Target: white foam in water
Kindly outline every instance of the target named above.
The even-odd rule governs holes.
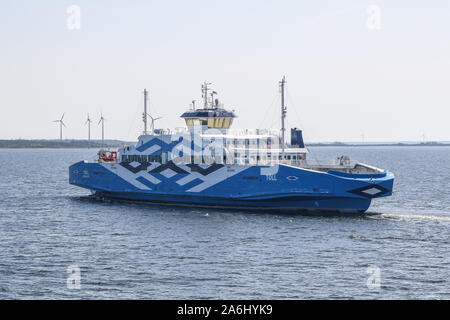
[[[443,216],[427,215],[406,214],[383,214],[380,216],[388,218],[411,219],[428,220],[439,221],[450,222],[450,217]]]

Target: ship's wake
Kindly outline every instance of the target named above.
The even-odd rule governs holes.
[[[392,219],[413,220],[420,220],[435,221],[446,222],[450,222],[450,216],[424,215],[426,214],[408,214],[386,213],[382,213],[380,214],[368,214],[369,217],[382,218]]]

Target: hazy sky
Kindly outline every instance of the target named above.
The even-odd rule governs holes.
[[[424,133],[426,140],[450,140],[450,0],[418,1],[405,0],[385,1],[340,0],[298,1],[191,0],[187,1],[80,1],[39,1],[1,0],[0,5],[0,138],[59,138],[59,127],[53,121],[65,113],[67,128],[63,133],[65,138],[87,138],[87,129],[84,125],[87,112],[93,117],[92,138],[101,138],[101,131],[97,123],[102,111],[105,118],[106,138],[135,140],[142,129],[142,89],[150,90],[150,114],[163,117],[155,126],[164,128],[184,126],[178,116],[186,110],[193,99],[201,100],[200,83],[205,80],[212,82],[221,100],[238,114],[234,128],[276,128],[280,126],[279,113],[278,82],[284,74],[288,82],[288,126],[302,127],[307,141],[360,141],[363,133],[366,141],[421,140]],[[70,4],[80,7],[80,29],[73,29],[73,13],[66,13]],[[379,19],[372,9],[367,10],[371,4],[379,8]]]

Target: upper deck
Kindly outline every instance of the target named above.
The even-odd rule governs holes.
[[[183,162],[190,163],[195,158],[196,163],[203,163],[205,158],[209,158],[206,162],[213,162],[221,164],[266,165],[282,162],[294,165],[298,165],[306,159],[307,149],[296,146],[288,146],[283,149],[280,143],[280,137],[270,130],[260,131],[240,130],[224,134],[214,133],[199,134],[185,130],[174,131],[161,133],[157,135],[140,135],[137,145],[131,146],[125,146],[119,150],[121,161],[128,161],[134,159],[149,159],[165,161],[169,161],[179,157],[183,158]]]
[[[189,109],[180,116],[186,121],[186,127],[180,127],[173,129],[154,129],[154,121],[160,118],[152,118],[150,135],[147,129],[147,122],[146,95],[148,91],[144,90],[144,131],[135,146],[126,146],[120,149],[118,157],[109,158],[105,155],[99,157],[99,161],[110,162],[122,162],[138,166],[143,163],[158,162],[164,164],[171,161],[188,164],[209,164],[262,165],[286,164],[312,170],[321,171],[333,170],[348,173],[380,173],[381,169],[361,164],[342,157],[336,159],[330,164],[307,162],[308,150],[303,143],[302,130],[291,128],[291,136],[290,143],[286,143],[286,129],[284,125],[287,109],[284,100],[284,87],[286,82],[284,76],[280,83],[281,103],[281,126],[280,130],[268,129],[230,129],[234,119],[237,117],[233,110],[229,111],[215,97],[218,93],[209,88],[210,83],[204,82],[201,87],[202,91],[203,106],[197,109],[194,99]]]

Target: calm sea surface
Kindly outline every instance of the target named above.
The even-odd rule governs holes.
[[[0,299],[104,299],[108,298],[155,299],[191,298],[286,299],[352,298],[367,299],[450,299],[450,147],[326,147],[312,149],[311,158],[330,159],[344,154],[361,161],[392,170],[396,176],[393,196],[375,200],[366,216],[318,216],[155,206],[150,204],[92,200],[88,191],[68,184],[68,165],[83,159],[93,159],[96,150],[0,150]],[[67,287],[68,267],[73,265],[80,267],[80,290]]]

